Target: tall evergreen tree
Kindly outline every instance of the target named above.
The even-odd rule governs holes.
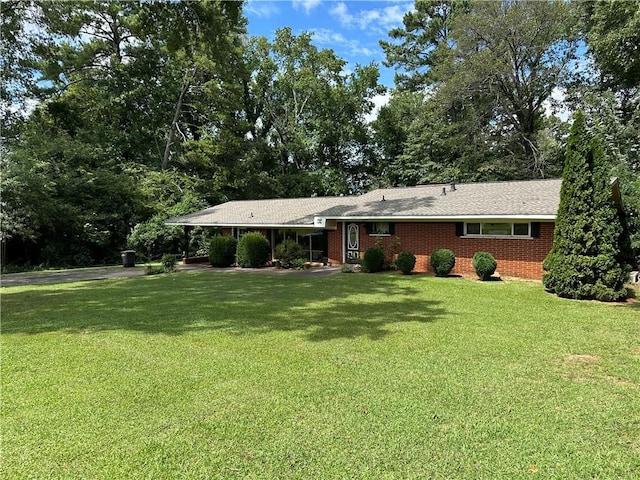
[[[553,248],[545,260],[544,267],[547,272],[542,280],[546,288],[560,296],[577,299],[595,299],[603,301],[619,301],[626,297],[625,283],[627,270],[621,259],[620,245],[622,228],[616,207],[611,197],[610,181],[604,165],[602,151],[596,139],[589,139],[584,114],[577,111],[567,146],[559,206],[554,234]]]

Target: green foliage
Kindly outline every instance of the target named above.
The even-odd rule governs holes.
[[[615,88],[633,88],[640,85],[640,53],[637,48],[632,47],[640,44],[640,4],[636,1],[608,1],[599,0],[578,3],[586,12],[586,25],[588,46],[594,55],[597,65],[602,73],[604,83]]]
[[[250,232],[243,235],[237,246],[237,262],[240,267],[261,267],[265,265],[269,259],[271,251],[269,243],[266,237],[261,232]]]
[[[174,176],[170,194],[163,190],[162,186],[148,179],[142,183],[141,188],[145,194],[149,207],[157,211],[147,220],[136,224],[127,238],[127,245],[149,259],[156,258],[163,252],[182,252],[186,250],[184,230],[183,226],[165,225],[166,220],[171,217],[188,214],[207,206],[187,184],[182,191],[182,195],[178,195],[175,190],[179,190],[179,179]],[[191,255],[197,251],[206,234],[200,226],[190,232],[189,238],[190,242],[188,249]],[[162,182],[163,178],[170,174],[161,174],[157,177],[150,174],[149,178]]]
[[[175,271],[176,267],[176,254],[166,254],[161,257],[160,263],[164,273],[170,273]]]
[[[440,277],[447,277],[455,265],[455,255],[451,250],[447,249],[437,249],[432,252],[430,256],[430,264],[436,275]]]
[[[372,97],[385,91],[378,83],[378,71],[375,65],[356,66],[352,73],[344,73],[346,62],[330,50],[317,48],[312,41],[312,34],[293,35],[292,30],[287,27],[276,31],[273,42],[261,37],[252,39],[247,48],[248,62],[254,67],[249,83],[254,108],[247,113],[252,122],[251,131],[254,138],[251,146],[256,154],[254,160],[270,166],[274,172],[276,183],[286,196],[307,196],[314,193],[336,195],[362,189],[367,182],[366,167],[374,157],[369,148],[369,129],[364,119],[373,109]]]
[[[393,170],[405,177],[404,183],[457,180],[481,180],[542,177],[558,171],[557,163],[562,158],[543,150],[554,144],[538,135],[545,130],[544,105],[553,90],[569,80],[569,70],[577,45],[572,6],[566,2],[477,2],[440,0],[416,2],[415,10],[404,15],[404,27],[391,30],[389,34],[395,42],[381,42],[387,57],[387,64],[399,67],[402,72],[395,77],[400,89],[418,93],[429,91],[424,97],[425,106],[407,126],[405,131],[406,145],[394,161],[397,165]]]
[[[415,266],[416,262],[416,258],[414,254],[407,251],[403,251],[398,253],[397,260],[396,258],[395,264],[400,271],[405,275],[410,274],[413,270]]]
[[[497,263],[494,257],[490,253],[486,252],[478,252],[474,254],[472,260],[472,264],[479,278],[483,281],[489,280],[494,273],[497,267]]]
[[[621,263],[620,239],[623,232],[618,213],[613,202],[610,181],[605,169],[601,149],[597,140],[588,136],[583,111],[577,111],[568,142],[559,205],[554,234],[553,247],[542,265],[547,271],[542,280],[546,289],[560,296],[577,299],[595,299],[603,301],[618,301],[626,297],[627,266]]]
[[[286,239],[275,247],[275,255],[279,263],[282,268],[295,268],[293,262],[299,259],[304,259],[305,255],[305,249],[293,239]]]
[[[166,272],[162,266],[150,265],[146,265],[145,268],[145,275],[156,275],[161,274]]]
[[[305,258],[295,258],[297,259],[293,259],[290,263],[290,268],[297,270],[304,270],[308,268],[307,262]]]
[[[375,273],[383,270],[386,255],[384,249],[378,246],[374,246],[368,248],[365,252],[362,262],[362,267],[363,271],[370,273]]]
[[[450,35],[454,18],[468,9],[468,2],[455,0],[429,0],[425,1],[416,1],[413,10],[406,13],[403,18],[403,27],[391,29],[389,36],[393,41],[379,41],[385,53],[387,66],[395,66],[397,70],[395,81],[400,88],[412,91],[423,91],[434,82],[433,67],[439,64],[450,48]]]
[[[235,261],[238,241],[234,237],[227,235],[216,235],[210,240],[208,254],[211,265],[215,267],[230,267]]]
[[[621,103],[618,95],[591,88],[580,91],[578,106],[588,113],[587,131],[589,136],[604,140],[601,144],[603,152],[602,160],[609,176],[617,178],[624,210],[623,238],[621,248],[624,262],[637,266],[640,262],[640,138],[638,134],[640,128],[640,94],[635,101],[629,100],[629,104]]]

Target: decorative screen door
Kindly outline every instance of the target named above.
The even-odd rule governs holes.
[[[346,237],[346,259],[347,261],[355,259],[359,257],[359,228],[358,224],[352,223],[347,226]]]

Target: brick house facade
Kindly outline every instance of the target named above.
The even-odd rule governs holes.
[[[395,232],[393,236],[382,237],[383,244],[387,249],[395,237],[399,238],[400,245],[398,251],[409,251],[416,256],[415,272],[430,272],[429,255],[438,248],[447,248],[453,251],[456,257],[456,265],[451,274],[475,274],[471,262],[475,252],[484,251],[491,253],[495,257],[500,275],[540,280],[543,274],[542,263],[552,246],[554,226],[554,222],[541,222],[539,236],[535,238],[469,238],[456,235],[456,224],[452,222],[431,222],[427,223],[403,222],[395,224]],[[340,221],[337,229],[328,233],[328,259],[333,264],[343,264],[343,229]],[[365,250],[376,243],[377,237],[367,233],[363,223],[360,223],[359,233],[360,257]]]
[[[481,250],[491,253],[497,262],[500,275],[540,280],[543,274],[542,263],[552,246],[554,225],[560,198],[561,179],[539,180],[465,184],[428,185],[378,189],[359,196],[327,197],[234,201],[166,221],[170,225],[183,225],[186,231],[193,226],[214,227],[239,237],[244,231],[261,231],[273,245],[283,238],[294,238],[307,247],[310,259],[322,258],[335,266],[360,256],[380,238],[385,246],[398,237],[400,244],[398,251],[408,251],[417,256],[415,272],[429,272],[429,255],[438,248],[448,248],[454,252],[457,262],[452,274],[473,274],[474,270],[471,264],[473,255]],[[612,179],[612,199],[620,209],[621,203],[617,181]]]

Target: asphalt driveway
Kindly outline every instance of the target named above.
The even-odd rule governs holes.
[[[12,274],[3,274],[0,278],[0,287],[11,286],[34,285],[75,282],[82,281],[99,280],[113,278],[124,278],[144,275],[146,270],[145,266],[125,267],[106,267],[75,269],[51,272],[20,273]]]
[[[104,267],[73,269],[63,271],[7,274],[0,276],[0,287],[50,284],[132,277],[145,275],[146,268],[143,264],[133,267]],[[305,270],[290,270],[271,268],[248,269],[244,268],[214,268],[207,264],[191,264],[189,265],[177,265],[177,271],[203,271],[250,274],[262,274],[297,275],[303,277],[318,277],[333,274],[340,271],[340,266],[315,267]]]

